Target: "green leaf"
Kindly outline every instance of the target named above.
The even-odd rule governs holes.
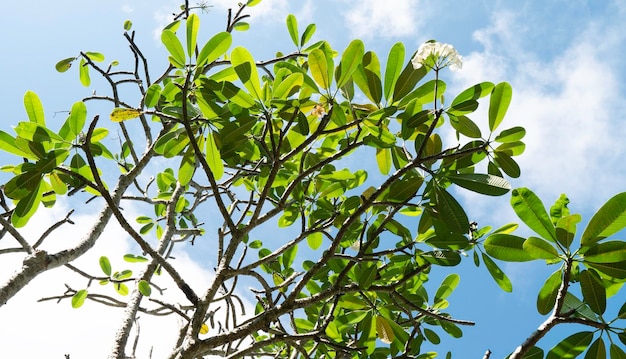
[[[300,46],[303,46],[310,40],[316,29],[316,25],[314,24],[309,24],[306,28],[301,37],[300,44]]]
[[[591,345],[587,351],[585,355],[584,359],[606,359],[606,348],[603,340],[602,337],[598,337]]]
[[[101,256],[99,260],[99,263],[102,270],[105,275],[110,276],[112,272],[111,271],[111,265],[109,260],[108,257],[104,256]]]
[[[384,82],[384,97],[388,102],[393,94],[393,90],[401,73],[403,66],[405,54],[405,48],[403,42],[396,42],[392,47],[389,52],[385,71]]]
[[[436,265],[445,266],[455,266],[459,264],[461,260],[459,253],[455,251],[443,250],[434,250],[436,251],[426,252],[419,255],[419,256],[428,262]]]
[[[164,27],[164,30],[169,30],[175,33],[178,29],[180,25],[180,20],[176,20],[168,24]]]
[[[107,136],[109,132],[108,129],[104,128],[96,128],[93,132],[91,139],[91,143],[95,143],[98,142],[103,139]]]
[[[105,58],[103,54],[96,52],[86,52],[85,55],[91,60],[97,62],[101,62],[105,60]]]
[[[543,259],[550,260],[558,258],[558,254],[557,249],[548,242],[540,238],[531,236],[525,241],[523,245],[523,249],[532,257],[538,259]]]
[[[403,98],[397,105],[401,107],[415,100],[422,104],[427,104],[433,102],[435,98],[440,99],[445,92],[446,87],[446,83],[441,80],[436,80],[432,79],[422,84]]]
[[[7,182],[4,187],[4,192],[8,198],[15,200],[21,200],[27,196],[32,192],[36,190],[41,181],[42,175],[40,171],[32,170],[34,171],[27,171],[16,176]]]
[[[124,270],[120,272],[115,272],[112,277],[113,279],[120,280],[127,279],[131,277],[132,275],[132,271],[130,270]]]
[[[70,114],[67,121],[69,126],[70,134],[72,139],[79,135],[82,131],[84,127],[86,121],[87,111],[86,105],[82,101],[78,101],[72,106]]]
[[[610,358],[613,359],[626,359],[626,352],[622,349],[616,344],[615,343],[611,343],[609,353],[610,351]]]
[[[293,267],[292,266],[297,254],[298,247],[297,245],[293,245],[284,251],[282,256],[281,257],[283,266],[285,269],[289,269]]]
[[[467,101],[456,104],[452,106],[446,111],[449,115],[456,116],[460,117],[460,116],[474,112],[478,107],[479,105],[478,101],[474,100],[467,100]]]
[[[614,234],[626,227],[626,192],[624,192],[614,196],[605,203],[594,215],[589,222],[582,235],[581,239],[581,243],[583,246],[590,245]]]
[[[145,235],[150,232],[150,231],[154,226],[155,223],[153,222],[146,224],[140,228],[140,234]]]
[[[594,334],[593,332],[586,331],[573,334],[561,341],[548,352],[546,359],[563,359],[574,358],[587,349],[593,338]]]
[[[423,178],[418,175],[407,175],[401,179],[391,184],[387,195],[385,198],[385,200],[393,202],[405,202],[411,199],[416,193],[423,184]]]
[[[439,212],[439,220],[445,223],[449,230],[454,233],[468,233],[469,229],[469,220],[463,208],[453,196],[448,193],[445,189],[436,186],[435,191],[435,203],[436,207]]]
[[[20,122],[14,129],[18,136],[26,140],[39,143],[46,142],[51,142],[60,143],[64,141],[60,136],[53,132],[43,125],[38,124],[33,122]],[[30,150],[35,151],[30,143],[29,144]],[[46,154],[44,153],[37,153],[42,157]]]
[[[520,188],[512,190],[511,205],[519,218],[531,229],[545,239],[553,242],[556,241],[556,234],[555,229],[541,200],[530,190],[526,188]]]
[[[86,289],[82,289],[78,291],[72,296],[71,303],[72,307],[76,309],[81,307],[84,303],[84,302],[88,295],[88,291]]]
[[[30,90],[25,93],[24,98],[24,106],[28,116],[30,122],[36,123],[42,126],[45,126],[45,121],[44,110],[41,102],[37,94]]]
[[[621,262],[611,263],[601,263],[585,262],[585,266],[586,265],[602,273],[607,276],[621,280],[626,279],[626,260]]]
[[[328,75],[328,64],[325,53],[320,49],[314,49],[309,53],[308,60],[310,70],[313,78],[317,84],[328,91],[330,87],[330,79]]]
[[[602,280],[595,271],[589,270],[583,270],[579,275],[580,284],[584,300],[595,313],[602,315],[606,309],[606,291],[603,285]]]
[[[525,145],[523,142],[519,141],[514,141],[516,142],[512,142],[504,143],[498,146],[494,151],[499,154],[503,154],[502,153],[506,154],[510,156],[517,156],[521,155],[524,151],[525,149]]]
[[[626,241],[610,241],[602,243],[597,243],[588,248],[584,253],[585,262],[602,263],[612,263],[626,261]]]
[[[296,17],[292,14],[289,14],[286,19],[286,23],[288,30],[290,36],[293,42],[296,47],[300,47],[300,45],[298,41],[298,28],[297,21]]]
[[[509,262],[521,262],[533,260],[535,258],[531,256],[525,251],[523,247],[525,240],[524,238],[509,234],[499,233],[501,234],[493,234],[488,237],[483,244],[486,252],[491,256],[497,259]]]
[[[43,174],[47,174],[51,172],[64,162],[64,160],[68,157],[70,152],[64,149],[58,149],[46,153],[44,157],[37,161],[36,166],[36,171],[40,172]]]
[[[132,27],[132,21],[128,20],[125,20],[123,26],[124,30],[126,31],[130,31]]]
[[[459,186],[474,192],[487,195],[495,196],[499,196],[507,193],[511,188],[510,184],[503,178],[487,174],[463,173],[448,175],[447,178],[453,183]]]
[[[399,101],[401,100],[414,89],[415,85],[426,75],[428,71],[426,66],[422,66],[418,69],[414,69],[412,64],[409,62],[405,67],[398,78],[394,87],[393,94],[393,102]]]
[[[81,83],[84,87],[88,87],[90,84],[89,65],[88,67],[87,61],[83,58],[81,58],[79,65],[79,78]]]
[[[367,290],[372,284],[376,278],[378,273],[378,269],[376,265],[368,262],[365,262],[357,264],[357,280],[360,288]]]
[[[292,225],[299,216],[299,211],[296,210],[292,208],[288,208],[284,210],[283,215],[279,218],[278,222],[278,226],[281,227],[287,227]]]
[[[512,159],[510,155],[504,152],[495,152],[494,160],[498,167],[502,169],[507,175],[514,178],[518,178],[520,176],[521,172],[519,165]]]
[[[463,334],[462,330],[455,324],[450,322],[444,321],[440,321],[441,326],[448,334],[454,338],[460,338],[464,335]]]
[[[124,296],[128,295],[129,291],[129,290],[126,284],[122,283],[113,283],[114,288],[117,292],[119,294],[123,296]]]
[[[363,59],[361,64],[354,72],[352,77],[354,82],[369,99],[375,104],[379,104],[382,96],[382,87],[380,71],[380,64],[379,60],[374,52],[368,51],[363,55]]]
[[[518,224],[514,223],[509,223],[500,227],[493,232],[493,234],[500,233],[504,233],[509,234],[513,232],[518,228]]]
[[[623,304],[618,312],[618,319],[626,319],[626,302],[623,303],[625,304]],[[624,333],[626,336],[626,331]]]
[[[467,117],[462,115],[458,116],[450,115],[450,123],[454,129],[458,131],[461,134],[469,138],[475,138],[479,139],[483,137],[479,127],[471,120]]]
[[[56,63],[55,68],[58,72],[62,73],[67,71],[71,66],[73,62],[73,61],[77,59],[75,57],[71,57],[62,60]]]
[[[384,175],[387,175],[391,169],[392,165],[392,161],[391,150],[388,148],[376,148],[376,159],[380,173]]]
[[[0,149],[7,152],[18,156],[23,157],[30,159],[37,159],[37,157],[29,151],[28,153],[20,147],[17,143],[15,138],[7,133],[0,130]]]
[[[524,355],[523,359],[543,359],[544,357],[544,352],[541,348],[534,346]]]
[[[125,254],[123,257],[124,261],[131,263],[137,263],[144,262],[148,261],[148,259],[142,256],[130,254]]]
[[[42,199],[43,192],[44,188],[40,180],[35,189],[31,191],[18,202],[11,216],[11,222],[16,228],[20,228],[26,225],[29,219],[33,216],[37,209]]]
[[[549,313],[553,310],[558,292],[558,290],[562,282],[562,277],[561,270],[558,270],[552,274],[544,283],[538,294],[537,301],[537,310],[541,315],[545,315]]]
[[[576,315],[587,319],[593,321],[598,321],[598,316],[590,309],[588,305],[569,292],[567,292],[565,298],[562,309],[560,313],[564,313],[572,311],[575,311]]]
[[[436,292],[434,301],[436,303],[447,298],[455,289],[458,285],[460,281],[460,276],[455,273],[448,275],[442,282],[440,286]]]
[[[323,241],[323,236],[321,232],[313,232],[307,236],[307,243],[311,249],[316,250],[320,247]]]
[[[361,40],[356,39],[351,42],[343,53],[341,61],[339,67],[340,72],[340,76],[337,80],[337,87],[342,87],[351,79],[352,75],[357,68],[361,63],[364,53],[365,49],[364,44]]]
[[[437,345],[438,344],[442,341],[441,340],[437,333],[427,328],[423,328],[423,333],[427,340],[433,344]]]
[[[54,172],[53,172],[49,174],[50,182],[54,192],[59,195],[63,195],[67,193],[68,186],[67,185],[61,178],[58,173]]]
[[[278,86],[274,90],[273,94],[274,98],[282,99],[286,99],[292,94],[292,90],[296,88],[301,87],[304,81],[304,77],[302,73],[292,73],[282,80]]]
[[[193,56],[196,48],[197,36],[199,28],[200,22],[198,17],[194,12],[187,17],[186,23],[187,48],[187,53],[190,59]]]
[[[525,136],[526,130],[522,127],[515,127],[502,131],[499,135],[495,137],[494,141],[502,143],[506,143],[515,142],[521,140]]]
[[[186,186],[190,182],[193,177],[195,170],[196,165],[195,154],[192,147],[190,145],[189,147],[182,156],[180,166],[179,164],[178,179],[181,185]]]
[[[157,105],[161,94],[162,89],[160,85],[155,83],[156,84],[153,84],[147,89],[144,102],[144,105],[149,108],[154,107]]]
[[[489,256],[482,252],[482,257],[483,261],[489,272],[500,288],[507,292],[512,292],[512,285],[509,278],[506,275]]]
[[[470,87],[463,91],[458,95],[454,99],[450,105],[452,107],[465,102],[472,100],[476,100],[485,96],[492,92],[494,87],[494,84],[490,82],[483,82]]]
[[[151,295],[151,287],[149,283],[145,280],[140,280],[138,283],[138,289],[141,294],[148,297]]]
[[[576,232],[576,225],[583,219],[579,214],[575,214],[562,217],[557,221],[556,228],[556,233],[557,241],[562,245],[567,248],[569,248],[575,236]]]
[[[502,121],[505,115],[511,101],[512,97],[512,87],[507,82],[503,82],[496,85],[493,90],[491,96],[490,100],[489,113],[489,129],[493,132],[499,125]]]
[[[433,247],[441,249],[448,249],[459,250],[468,248],[469,244],[469,241],[465,235],[457,233],[450,233],[449,235],[437,236],[430,237],[423,242]]]
[[[558,198],[550,209],[550,214],[553,224],[557,224],[558,220],[570,214],[568,207],[567,207],[570,201],[565,194],[561,194],[559,198]]]
[[[197,66],[202,66],[208,63],[211,63],[226,53],[230,47],[232,43],[232,35],[227,32],[220,32],[215,35],[204,45],[197,58]]]
[[[236,47],[231,54],[231,62],[239,78],[247,89],[255,99],[261,101],[262,97],[262,93],[256,64],[252,56],[248,50],[242,47]]]
[[[224,173],[224,167],[220,152],[217,146],[214,135],[210,132],[207,136],[206,143],[206,157],[207,163],[213,174],[216,180],[220,180]]]
[[[185,53],[182,44],[176,35],[172,30],[166,29],[162,31],[161,40],[163,44],[171,55],[170,61],[175,67],[180,68],[184,68],[186,62],[185,57]]]

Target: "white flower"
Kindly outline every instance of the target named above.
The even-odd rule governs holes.
[[[449,66],[452,71],[456,71],[462,69],[462,57],[451,44],[435,42],[427,42],[420,45],[416,54],[411,61],[414,68],[418,69],[423,66],[438,70],[443,68]]]
[[[357,240],[351,244],[349,248],[350,248],[358,252],[360,249],[360,240]]]

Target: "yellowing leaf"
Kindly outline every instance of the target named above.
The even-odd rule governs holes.
[[[132,119],[137,117],[141,115],[142,113],[140,110],[124,108],[114,108],[110,115],[110,119],[114,122],[120,122]]]
[[[200,329],[199,333],[202,334],[207,334],[209,332],[209,328],[207,324],[203,323]]]
[[[377,337],[384,343],[388,344],[392,343],[395,337],[392,329],[390,324],[389,324],[387,319],[381,316],[375,316],[376,323],[376,327]]]
[[[381,174],[386,175],[390,172],[392,164],[391,151],[387,148],[376,148],[376,158],[379,170],[380,170]]]

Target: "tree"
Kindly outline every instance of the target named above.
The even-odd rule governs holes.
[[[587,350],[586,357],[606,357],[606,337],[611,358],[623,358],[625,304],[606,320],[607,297],[619,301],[618,293],[626,277],[626,242],[607,239],[626,226],[626,193],[615,195],[597,212],[573,247],[579,215],[569,213],[567,196],[560,197],[549,211],[529,188],[512,189],[504,176],[519,177],[521,171],[513,158],[524,151],[524,128],[499,129],[513,95],[510,84],[481,82],[444,102],[446,70],[461,67],[462,59],[450,45],[427,42],[407,61],[403,43],[393,44],[384,62],[356,39],[340,55],[326,40],[309,44],[316,27],[311,24],[300,34],[295,16],[287,17],[287,30],[297,50],[258,62],[246,48],[232,45],[231,31],[247,29],[245,10],[260,0],[250,0],[228,15],[227,29],[199,43],[200,17],[187,2],[160,36],[168,54],[168,67],[154,77],[127,21],[124,36],[136,60],[129,71],[116,71],[116,61],[103,67],[104,55],[87,51],[60,61],[55,68],[64,73],[77,63],[80,82],[87,86],[94,70],[111,88],[75,103],[60,130],[47,126],[41,101],[34,92],[26,92],[24,102],[29,121],[16,124],[15,135],[0,131],[0,149],[21,158],[16,165],[2,167],[14,176],[3,186],[1,225],[20,246],[0,251],[24,253],[23,265],[0,289],[1,306],[42,272],[65,266],[86,277],[86,288],[71,288],[53,299],[66,300],[77,309],[87,300],[125,308],[109,358],[133,357],[132,329],[140,313],[177,316],[183,323],[171,358],[194,358],[212,355],[232,357],[434,357],[436,353],[422,351],[424,342],[437,342],[442,331],[458,338],[471,322],[447,315],[448,298],[460,281],[458,273],[449,274],[433,294],[425,288],[431,272],[458,265],[470,253],[477,266],[483,264],[502,290],[511,291],[511,282],[493,259],[511,262],[537,260],[560,265],[539,293],[537,304],[540,314],[550,314],[546,322],[514,351],[510,358],[544,358],[544,351],[535,345],[555,324],[580,323],[590,329],[567,337],[546,353],[547,358],[573,357]],[[57,196],[73,196],[75,205],[98,209],[101,215],[79,245],[51,253],[40,249],[43,239],[25,238],[20,232],[40,206],[53,206]],[[512,234],[517,224],[494,229],[471,222],[452,190],[455,186],[490,196],[512,194],[511,204],[522,221],[538,235],[525,238]],[[70,263],[94,247],[107,223],[117,221],[137,244],[137,251],[124,256],[130,269],[113,270],[109,257],[100,256],[101,273],[88,273]],[[173,246],[215,246],[215,278],[210,286],[197,293],[178,272]],[[159,285],[161,275],[172,278],[187,301],[169,302]],[[104,102],[110,110],[110,123],[87,115],[87,104]],[[487,135],[467,116],[487,105]],[[242,314],[241,294],[255,299],[255,313]],[[120,296],[103,296],[92,281],[112,286]],[[124,203],[138,207],[144,214],[132,219],[123,211]],[[257,239],[277,227],[287,240]],[[107,139],[113,125],[121,132],[121,144]],[[59,230],[72,221],[72,212],[47,231]],[[448,132],[456,133],[456,141],[443,144]]]

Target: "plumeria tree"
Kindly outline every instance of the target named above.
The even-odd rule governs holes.
[[[447,314],[448,298],[459,283],[459,275],[450,270],[470,255],[477,267],[482,265],[504,291],[512,291],[511,282],[495,261],[544,260],[556,269],[539,292],[537,308],[549,317],[509,358],[544,358],[539,340],[557,324],[577,323],[589,328],[566,338],[546,352],[545,358],[571,358],[586,351],[585,358],[624,358],[626,305],[620,305],[620,288],[626,278],[626,242],[607,239],[626,226],[626,193],[615,195],[595,214],[578,241],[574,234],[582,216],[569,213],[567,197],[561,196],[548,211],[529,188],[511,189],[506,177],[519,178],[521,170],[513,158],[524,151],[522,127],[501,128],[513,91],[508,83],[481,82],[459,93],[445,95],[447,70],[461,70],[462,58],[452,46],[434,41],[422,44],[415,54],[397,42],[382,59],[356,39],[339,53],[327,40],[310,43],[316,29],[312,23],[300,32],[296,18],[290,14],[285,21],[295,49],[270,59],[258,60],[244,47],[233,44],[232,31],[248,29],[245,10],[261,1],[251,0],[228,13],[227,30],[208,36],[199,30],[201,17],[187,1],[160,36],[169,56],[167,66],[156,73],[136,42],[131,22],[124,23],[124,36],[136,61],[126,70],[117,70],[118,62],[104,64],[104,54],[87,51],[60,61],[55,68],[62,73],[76,67],[82,84],[89,87],[91,75],[101,76],[110,86],[72,104],[67,119],[58,130],[47,125],[39,96],[28,91],[23,98],[29,121],[17,123],[14,134],[0,131],[0,149],[21,158],[2,168],[13,177],[3,185],[0,221],[8,247],[0,249],[1,255],[23,254],[23,264],[0,289],[2,306],[40,274],[64,266],[85,278],[78,287],[59,288],[59,295],[49,297],[78,309],[87,299],[120,308],[120,323],[109,358],[132,358],[137,344],[149,346],[159,338],[132,337],[140,315],[175,316],[180,320],[179,335],[170,353],[152,353],[167,358],[229,357],[374,358],[400,357],[435,358],[429,343],[438,343],[441,334],[459,338],[472,322]],[[52,207],[58,197],[70,197],[76,208],[100,213],[79,244],[59,251],[46,250],[46,236],[73,223],[71,211],[39,238],[28,238],[20,232],[41,206]],[[537,235],[525,238],[513,234],[518,225],[511,224],[495,229],[472,222],[454,195],[455,187],[495,197],[511,193],[511,205],[522,221]],[[129,267],[113,269],[108,256],[99,256],[100,273],[90,273],[71,264],[97,244],[107,223],[116,221],[136,244],[136,251],[123,256]],[[212,248],[215,275],[207,288],[193,288],[177,268],[172,249]],[[174,282],[184,301],[173,300],[161,286],[164,276]],[[432,271],[449,273],[434,291],[426,286]],[[90,105],[107,106],[109,118],[87,115]],[[480,105],[487,108],[486,118],[470,119]],[[244,313],[243,298],[255,303],[254,313]],[[142,215],[131,218],[122,208],[131,206]],[[112,286],[118,295],[105,295],[101,286]],[[109,131],[120,131],[120,141],[110,140]],[[618,307],[606,305],[611,296]]]

